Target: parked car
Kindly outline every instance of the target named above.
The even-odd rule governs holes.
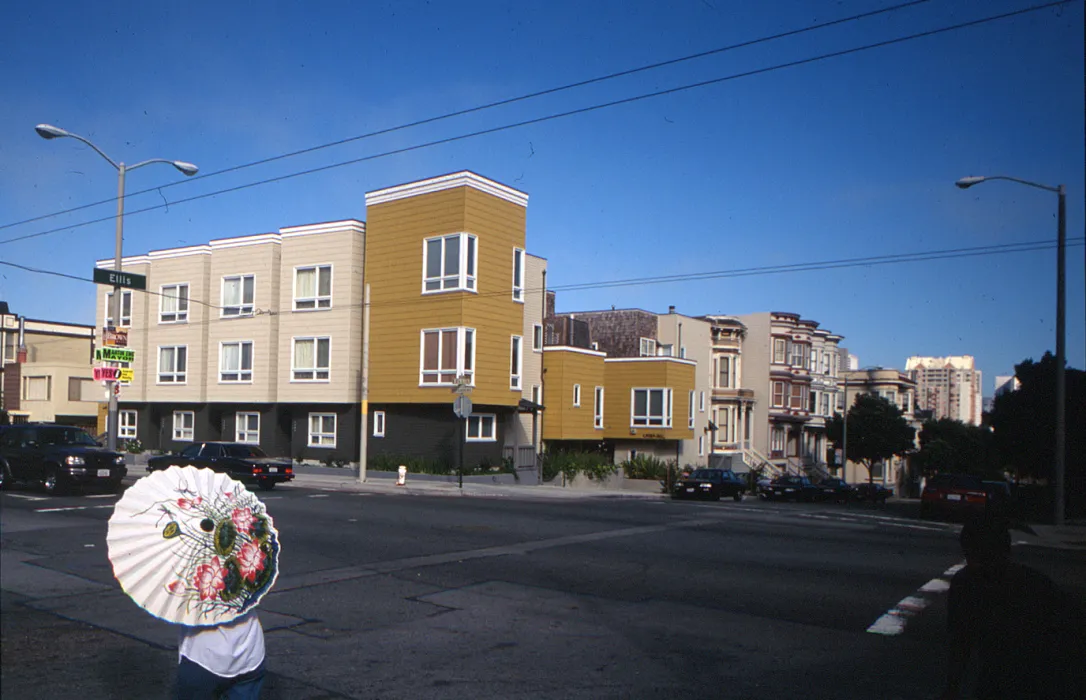
[[[818,487],[813,484],[809,478],[805,476],[790,475],[776,478],[760,494],[764,500],[782,500],[811,501],[818,500],[820,493]]]
[[[963,474],[938,474],[927,481],[921,495],[921,517],[929,517],[935,514],[965,514],[982,510],[988,505],[989,496],[980,478]]]
[[[847,502],[852,498],[853,492],[853,487],[842,479],[834,477],[824,479],[816,485],[821,500],[831,500],[835,502]]]
[[[712,500],[718,500],[722,497],[730,497],[737,501],[741,501],[746,490],[746,481],[729,469],[704,469],[697,469],[690,475],[682,479],[676,486],[672,493],[674,498],[708,498]]]
[[[150,458],[147,467],[148,472],[165,469],[171,466],[192,466],[200,468],[209,468],[243,482],[255,482],[261,489],[270,490],[277,484],[294,479],[292,462],[288,459],[270,458],[257,446],[241,443],[217,442],[197,442],[187,446],[178,453],[162,455]]]
[[[102,448],[96,440],[82,428],[55,424],[29,423],[6,427],[0,435],[0,488],[5,488],[15,481],[39,483],[48,494],[57,494],[77,486],[97,486],[119,491],[127,471],[124,455]]]
[[[893,489],[884,486],[880,484],[869,482],[854,485],[852,497],[854,501],[880,503],[884,504],[889,497],[893,495]]]

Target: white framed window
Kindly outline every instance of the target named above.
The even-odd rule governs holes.
[[[726,443],[731,442],[731,410],[726,408],[718,413],[719,420],[717,424],[721,442]]]
[[[651,357],[656,356],[656,343],[655,339],[641,337],[640,342],[639,354],[643,357]]]
[[[255,412],[236,412],[236,442],[250,444],[259,444],[260,414]]]
[[[468,442],[491,442],[496,440],[496,416],[493,414],[472,414],[466,420],[466,427],[465,440]]]
[[[518,390],[521,389],[522,383],[523,361],[522,354],[522,337],[517,335],[511,336],[511,354],[510,377],[510,388]]]
[[[523,249],[518,248],[514,248],[513,255],[513,272],[512,299],[517,302],[524,303],[525,258],[525,253]]]
[[[901,409],[903,413],[907,414],[910,412],[911,406],[910,396],[907,392],[903,392],[899,394],[901,401]]]
[[[531,392],[531,397],[532,402],[538,405],[542,405],[542,389],[540,385],[533,385]]]
[[[255,275],[243,275],[222,277],[221,306],[220,317],[229,317],[250,316],[254,314]]]
[[[253,371],[253,341],[235,341],[220,343],[220,370],[219,383],[251,383]]]
[[[783,453],[784,451],[785,441],[784,428],[780,426],[774,426],[771,431],[771,442],[770,446],[771,452],[778,453]]]
[[[18,337],[16,332],[5,332],[0,329],[0,335],[3,335],[3,351],[2,360],[0,360],[0,364],[6,363],[15,362],[17,358],[17,349]]]
[[[772,406],[780,408],[785,406],[785,386],[784,382],[778,381],[774,381],[772,384]]]
[[[828,417],[831,416],[830,409],[830,394],[826,393],[822,393],[821,398],[821,415]]]
[[[463,377],[469,385],[474,385],[475,343],[475,329],[460,327],[459,328],[425,329],[420,332],[420,386],[450,386],[455,384],[458,377]]]
[[[695,391],[691,390],[689,393],[688,410],[688,428],[694,428],[695,422]]]
[[[106,302],[105,312],[106,326],[109,327],[131,327],[132,313],[132,292],[128,290],[122,290],[121,302],[120,325],[118,326],[114,324],[112,303],[113,297],[113,292],[107,292],[105,296]]]
[[[120,410],[118,413],[118,438],[131,440],[137,438],[137,411],[133,410]]]
[[[312,447],[334,448],[336,444],[337,415],[333,413],[310,413],[308,417],[309,428],[307,446]]]
[[[533,351],[542,353],[544,341],[543,328],[542,324],[533,324]]]
[[[785,338],[773,338],[773,362],[777,364],[785,364],[787,359],[787,343]]]
[[[698,456],[705,456],[705,441],[704,436],[698,436]]]
[[[663,357],[672,357],[674,354],[674,348],[673,344],[656,343],[656,356]]]
[[[796,410],[802,410],[807,406],[806,395],[807,387],[797,383],[791,385],[791,394],[789,408]]]
[[[699,394],[699,412],[705,413],[706,407],[705,392],[701,391]]]
[[[385,411],[375,411],[373,414],[373,428],[372,435],[375,437],[385,437],[386,421],[386,415]]]
[[[670,428],[672,424],[672,388],[633,388],[631,392],[631,427],[655,427]]]
[[[573,384],[573,407],[580,407],[581,403],[581,388],[580,384]]]
[[[158,384],[185,384],[187,375],[187,346],[159,346],[158,361]]]
[[[51,400],[51,376],[28,376],[23,378],[23,400],[32,401],[47,401]]]
[[[332,265],[327,265],[295,267],[294,284],[293,309],[297,311],[323,309],[332,308]]]
[[[805,346],[799,343],[791,343],[791,354],[790,365],[794,367],[801,367],[805,366],[804,357],[804,350]]]
[[[717,375],[716,388],[732,388],[731,378],[732,380],[732,358],[728,356],[722,356],[717,358]]]
[[[194,411],[174,411],[172,417],[173,432],[172,433],[174,441],[192,441],[194,438]]]
[[[430,238],[423,240],[423,283],[422,290],[424,294],[449,291],[476,291],[476,264],[477,242],[476,236],[464,232],[449,235]]]
[[[594,395],[594,429],[603,429],[604,425],[604,421],[603,417],[604,413],[604,387],[596,385]]]
[[[189,301],[189,286],[186,282],[182,284],[166,285],[160,287],[160,323],[183,323],[188,321]]]
[[[294,338],[292,348],[292,382],[328,382],[330,378],[330,337],[312,338]]]

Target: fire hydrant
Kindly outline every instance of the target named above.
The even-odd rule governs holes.
[[[396,485],[400,486],[404,486],[406,482],[407,471],[407,467],[404,465],[400,465],[398,468],[398,476],[397,480]]]

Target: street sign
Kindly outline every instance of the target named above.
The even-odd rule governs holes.
[[[120,368],[119,370],[118,381],[125,383],[131,383],[134,378],[134,370],[130,368]]]
[[[471,394],[473,389],[466,378],[462,376],[458,376],[455,384],[452,390],[452,392],[458,396],[467,396]]]
[[[111,327],[103,328],[103,345],[110,347],[116,347],[123,348],[127,347],[128,333],[128,329],[116,329]]]
[[[93,281],[98,284],[113,286],[117,286],[141,290],[146,290],[146,276],[132,273],[96,267],[93,271]]]
[[[93,375],[94,381],[116,381],[120,375],[121,371],[119,368],[113,367],[108,367],[98,366],[93,368]]]
[[[459,395],[454,401],[453,407],[454,413],[458,418],[464,419],[471,415],[472,409],[472,401],[467,395]]]
[[[133,350],[107,347],[105,348],[95,348],[95,360],[107,362],[125,362],[129,363],[134,361],[135,353]]]

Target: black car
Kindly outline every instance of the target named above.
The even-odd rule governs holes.
[[[886,500],[893,495],[893,490],[877,483],[861,483],[853,487],[853,500],[885,504]]]
[[[834,477],[824,479],[817,484],[820,499],[838,502],[847,502],[853,497],[853,487],[842,479]]]
[[[729,469],[696,469],[691,475],[682,479],[675,488],[672,494],[674,498],[706,498],[719,501],[722,496],[730,497],[737,501],[741,501],[746,488],[746,481]]]
[[[761,491],[761,497],[765,500],[782,500],[813,501],[818,499],[820,494],[818,487],[814,485],[807,476],[790,475],[776,478],[766,487]]]
[[[270,490],[277,484],[294,479],[292,462],[288,459],[270,458],[257,446],[241,443],[215,442],[196,442],[184,448],[179,453],[156,456],[148,460],[147,471],[163,470],[171,466],[192,466],[200,468],[209,468],[243,482],[256,482],[263,490]]]
[[[124,455],[102,448],[92,436],[80,427],[49,424],[32,423],[7,426],[0,435],[0,488],[16,481],[40,483],[48,494],[56,494],[76,486],[98,486],[118,492],[127,473]]]

